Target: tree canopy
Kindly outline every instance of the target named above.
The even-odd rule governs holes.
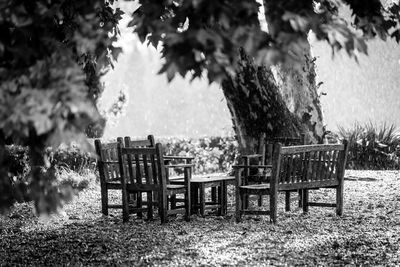
[[[140,0],[140,8],[133,13],[133,18],[130,24],[143,42],[147,42],[155,46],[162,45],[162,54],[165,59],[165,63],[160,72],[165,73],[170,80],[178,73],[184,76],[188,73],[194,78],[200,77],[205,70],[209,81],[219,81],[228,75],[234,75],[234,71],[238,65],[238,50],[242,47],[246,53],[255,57],[258,64],[273,65],[279,62],[294,63],[303,55],[303,49],[307,40],[307,35],[311,30],[318,40],[326,41],[331,47],[333,53],[341,49],[345,49],[349,56],[356,58],[358,53],[367,53],[367,45],[366,40],[377,36],[385,41],[389,36],[400,42],[399,7],[398,3],[392,3],[384,6],[379,0],[364,1],[352,0],[281,1],[277,0],[265,0],[263,5],[268,26],[268,31],[263,31],[258,16],[261,5],[255,0],[243,1],[237,0],[233,1],[189,0],[172,1]],[[342,17],[338,9],[346,7],[352,9],[352,16],[350,20]]]
[[[0,2],[0,192],[0,210],[10,205],[10,195],[14,194],[10,189],[11,177],[5,162],[4,145],[4,138],[12,138],[13,142],[30,147],[32,171],[28,192],[35,201],[38,211],[52,211],[58,207],[62,198],[69,194],[58,191],[53,185],[54,173],[45,174],[36,167],[46,165],[44,149],[48,145],[56,146],[62,142],[76,141],[86,143],[85,131],[90,125],[101,119],[95,103],[102,91],[99,79],[105,69],[118,55],[121,49],[113,46],[118,34],[117,24],[123,11],[111,7],[113,1],[95,0],[84,1],[58,0],[51,1],[43,0],[33,1],[11,0]]]

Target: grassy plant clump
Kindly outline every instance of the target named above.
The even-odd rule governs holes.
[[[379,126],[370,122],[366,124],[355,123],[351,128],[338,127],[339,131],[338,133],[341,138],[349,141],[350,146],[347,164],[347,168],[354,169],[370,169],[377,170],[400,169],[400,133],[394,124],[383,124]]]

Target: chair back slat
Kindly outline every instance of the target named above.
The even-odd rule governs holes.
[[[95,147],[98,158],[97,164],[99,172],[100,178],[101,183],[115,182],[119,181],[120,177],[118,165],[117,147],[119,142],[122,143],[122,139],[117,137],[117,142],[107,143],[103,143],[98,139],[95,140]]]
[[[128,165],[128,169],[130,169],[133,171],[125,174],[125,181],[129,181],[133,184],[143,185],[150,186],[154,186],[162,184],[162,180],[165,180],[165,173],[160,172],[160,167],[161,169],[165,168],[163,164],[162,154],[160,154],[161,146],[159,143],[157,147],[121,147],[120,152],[122,161],[126,161]]]
[[[272,165],[273,152],[275,143],[281,143],[283,147],[284,146],[304,145],[305,143],[305,135],[303,134],[302,133],[300,137],[283,137],[267,138],[264,135],[263,140],[259,142],[263,142],[263,144],[261,147],[265,148],[263,150],[258,152],[262,155],[264,155],[264,158],[263,163],[264,161],[266,165]]]
[[[124,138],[125,143],[125,147],[154,147],[155,145],[154,137],[153,135],[149,135],[148,134],[147,139],[139,140],[131,140],[131,138],[127,136],[127,137]]]

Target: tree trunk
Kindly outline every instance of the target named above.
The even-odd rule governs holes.
[[[321,142],[324,131],[321,108],[317,93],[317,87],[315,83],[315,75],[314,62],[308,54],[301,69],[292,69],[279,66],[270,69],[256,66],[253,61],[241,50],[240,57],[239,70],[235,78],[227,79],[221,85],[232,117],[234,129],[238,139],[240,153],[257,153],[260,135],[264,134],[268,137],[288,136],[286,137],[300,136],[303,132],[310,143]]]

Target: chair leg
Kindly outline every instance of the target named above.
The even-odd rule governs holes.
[[[200,197],[200,214],[203,218],[204,217],[205,209],[205,187],[203,183],[202,182],[199,186],[200,192],[199,191]]]
[[[309,191],[308,189],[304,189],[303,192],[303,212],[306,213],[309,211],[309,205],[308,207],[309,197]]]
[[[290,193],[291,192],[287,191],[285,193],[285,211],[290,211],[290,201],[291,203],[290,198]]]
[[[136,198],[137,196],[137,206],[139,209],[143,207],[142,200],[142,192],[138,192]],[[143,218],[143,216],[142,212],[137,212],[137,217],[139,218]]]
[[[122,208],[123,222],[127,222],[129,219],[129,204],[126,190],[122,190]]]
[[[342,216],[343,214],[343,185],[339,185],[336,189],[336,213],[338,216]]]
[[[102,210],[102,214],[107,215],[108,215],[108,194],[107,189],[105,184],[101,186],[101,198]]]
[[[244,198],[242,204],[244,209],[248,209],[249,205],[249,197],[248,195],[244,195],[243,198]]]
[[[148,192],[147,195],[147,202],[148,208],[147,206],[148,213],[147,217],[149,221],[150,220],[154,219],[153,218],[153,194],[152,192]]]
[[[175,195],[171,195],[170,198],[171,206],[171,210],[176,209],[176,195],[174,194]]]
[[[188,223],[190,221],[191,209],[191,195],[190,184],[185,192],[185,219]]]
[[[235,194],[236,202],[235,200],[236,208],[235,213],[236,217],[236,221],[238,224],[241,220],[241,210],[243,206],[242,199],[242,197],[240,193],[240,189],[237,187],[236,186]]]
[[[168,220],[167,216],[168,214],[168,197],[166,193],[164,195],[161,191],[159,194],[159,214],[161,219],[161,223],[166,223]]]

